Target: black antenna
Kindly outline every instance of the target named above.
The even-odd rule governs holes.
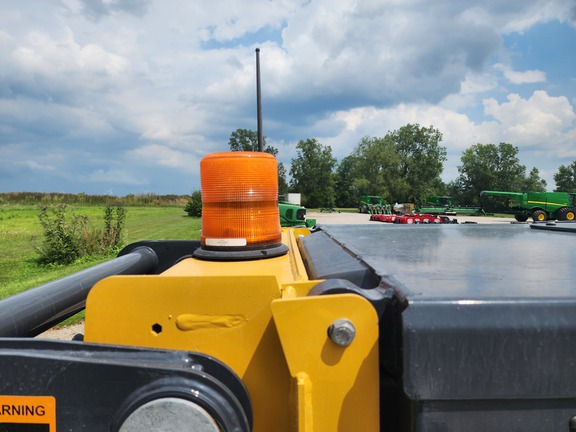
[[[261,152],[263,151],[263,141],[262,118],[262,105],[261,100],[260,67],[260,61],[259,57],[260,49],[256,48],[256,67],[257,101],[257,117],[258,139],[258,151]]]

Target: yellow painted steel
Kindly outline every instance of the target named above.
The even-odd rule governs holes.
[[[296,384],[298,431],[379,431],[378,409],[372,404],[379,399],[378,375],[373,375],[378,369],[378,320],[374,307],[362,297],[350,294],[335,295],[276,300],[272,302],[273,315],[292,379]],[[356,336],[349,346],[342,347],[331,341],[326,330],[338,319],[348,319],[356,328]],[[335,412],[334,407],[342,408]]]
[[[560,207],[565,205],[566,204],[562,203],[547,201],[537,201],[529,200],[528,199],[527,204],[540,204],[546,206],[556,206]]]
[[[185,259],[160,275],[110,277],[98,283],[91,291],[87,299],[84,341],[91,342],[195,351],[210,355],[224,362],[238,374],[245,384],[252,400],[255,432],[324,432],[353,430],[378,431],[378,368],[376,315],[371,305],[360,296],[346,295],[306,297],[307,292],[319,281],[309,280],[297,246],[297,237],[309,234],[309,230],[289,229],[283,232],[283,242],[290,247],[287,255],[263,260],[234,262],[217,262]],[[348,348],[338,347],[328,339],[327,328],[338,317],[352,320],[359,334]],[[348,426],[362,424],[360,428]]]

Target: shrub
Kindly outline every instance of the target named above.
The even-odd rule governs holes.
[[[43,244],[37,248],[40,255],[38,261],[42,264],[51,264],[64,265],[69,264],[82,257],[95,254],[107,254],[119,248],[123,242],[123,235],[126,218],[126,209],[121,206],[114,207],[109,205],[105,209],[103,229],[95,229],[88,226],[88,217],[75,215],[73,211],[67,209],[66,203],[55,207],[41,206],[39,216],[40,222],[44,230]]]
[[[191,217],[201,217],[202,213],[202,202],[201,191],[198,190],[193,192],[185,207],[184,211]]]
[[[61,204],[55,207],[40,206],[39,220],[44,230],[44,235],[42,245],[37,248],[40,255],[39,262],[43,264],[70,264],[82,255],[83,250],[84,238],[88,220],[86,216],[77,216],[71,211],[67,211],[67,204]]]
[[[101,239],[101,243],[104,249],[110,250],[119,247],[123,242],[123,235],[126,218],[126,209],[122,206],[107,206],[105,210],[104,221],[105,225],[103,234]]]

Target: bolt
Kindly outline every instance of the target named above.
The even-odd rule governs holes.
[[[339,346],[346,347],[350,345],[353,341],[356,334],[356,330],[352,322],[347,319],[338,319],[332,323],[328,329],[328,334],[330,338],[335,344]]]
[[[576,416],[573,416],[569,421],[569,431],[572,432],[576,432]]]

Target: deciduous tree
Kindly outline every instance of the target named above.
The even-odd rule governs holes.
[[[438,193],[438,188],[444,186],[440,176],[443,170],[443,165],[446,160],[446,148],[440,145],[443,134],[432,126],[424,127],[417,124],[408,124],[388,134],[394,145],[399,158],[395,196],[404,202],[422,202],[427,195]]]
[[[456,181],[464,199],[469,203],[478,203],[480,190],[496,190],[516,192],[522,192],[525,176],[525,166],[520,164],[518,157],[518,148],[508,143],[501,143],[497,146],[493,144],[476,144],[464,151],[461,160],[462,164],[458,167],[459,175]]]
[[[539,176],[539,170],[535,167],[533,167],[529,174],[526,178],[523,187],[523,191],[527,191],[544,192],[546,191],[547,182]]]
[[[426,195],[438,193],[445,188],[440,177],[446,157],[446,148],[440,145],[442,138],[440,131],[431,127],[422,127],[417,124],[408,124],[395,131],[389,132],[384,138],[372,137],[363,137],[352,153],[353,161],[348,175],[351,194],[355,192],[357,200],[361,195],[378,195],[390,202],[420,202],[424,200]]]
[[[333,207],[335,202],[335,197],[334,186],[335,182],[334,169],[336,164],[336,160],[333,156],[331,147],[320,143],[314,138],[304,140],[300,140],[296,146],[297,153],[297,157],[292,160],[290,171],[291,178],[290,189],[294,192],[298,192],[302,194],[302,204],[309,207]]]
[[[351,193],[355,195],[356,206],[361,195],[373,195],[381,196],[388,200],[393,199],[397,199],[393,195],[394,185],[398,180],[397,174],[400,161],[399,156],[395,148],[394,143],[390,137],[387,136],[383,138],[373,137],[363,137],[353,151],[351,156],[348,180]]]
[[[336,207],[347,208],[356,207],[358,203],[358,194],[353,185],[353,170],[357,162],[355,157],[352,154],[342,159],[338,165],[336,170],[335,181],[335,201]]]
[[[553,177],[556,184],[556,188],[555,191],[570,192],[576,192],[576,160],[567,166],[561,165],[558,170]]]

